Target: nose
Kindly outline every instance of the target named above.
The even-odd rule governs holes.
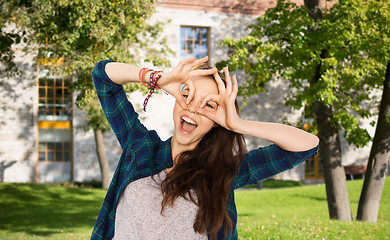
[[[188,104],[187,110],[192,113],[196,113],[196,112],[200,105],[200,102],[193,100]]]

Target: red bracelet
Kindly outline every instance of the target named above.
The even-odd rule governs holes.
[[[157,85],[157,81],[161,78],[162,74],[163,71],[153,71],[150,75],[150,85],[151,89],[144,101],[143,105],[143,109],[146,113],[146,107],[149,100],[151,96],[155,90],[156,89],[160,89]]]
[[[163,72],[164,71],[153,71],[150,75],[150,79],[149,84],[150,82],[150,87],[159,89],[161,88],[157,86],[157,81],[160,78]],[[160,75],[156,76],[157,74],[161,74]],[[155,79],[157,78],[157,80]]]
[[[152,71],[154,70],[150,69],[147,69],[149,68],[146,67],[142,68],[139,72],[139,79],[142,85],[146,86],[147,87],[152,87],[151,85],[147,85],[145,82],[145,77],[147,73],[147,72]]]

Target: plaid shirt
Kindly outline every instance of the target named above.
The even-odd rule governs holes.
[[[141,123],[132,105],[128,100],[122,86],[111,81],[106,74],[105,69],[105,65],[111,60],[105,60],[98,63],[92,73],[97,94],[106,117],[120,144],[123,151],[109,187],[92,234],[91,239],[112,239],[114,235],[115,217],[118,200],[120,195],[128,184],[138,179],[154,175],[165,169],[173,166],[171,151],[171,138],[165,141],[161,140],[156,132],[147,130]],[[237,213],[234,198],[234,190],[249,184],[255,184],[259,180],[265,179],[298,165],[316,154],[318,146],[310,150],[301,152],[292,152],[281,149],[277,145],[273,144],[272,145],[254,150],[247,153],[232,183],[231,190],[226,204],[226,208],[233,222],[233,233],[229,236],[224,236],[223,229],[223,225],[218,233],[218,239],[238,239],[236,226],[237,220]]]

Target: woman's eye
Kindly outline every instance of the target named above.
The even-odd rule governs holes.
[[[207,103],[203,106],[213,109],[216,109],[218,105],[217,105],[213,103]]]
[[[186,98],[189,96],[186,94],[182,94],[183,97]]]
[[[210,108],[213,109],[215,108],[211,105],[212,104],[207,103],[206,102],[205,106]]]

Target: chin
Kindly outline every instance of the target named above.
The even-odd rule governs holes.
[[[196,139],[196,140],[191,137],[179,134],[176,134],[175,137],[175,139],[178,144],[190,147],[194,147],[199,143],[201,139]]]

